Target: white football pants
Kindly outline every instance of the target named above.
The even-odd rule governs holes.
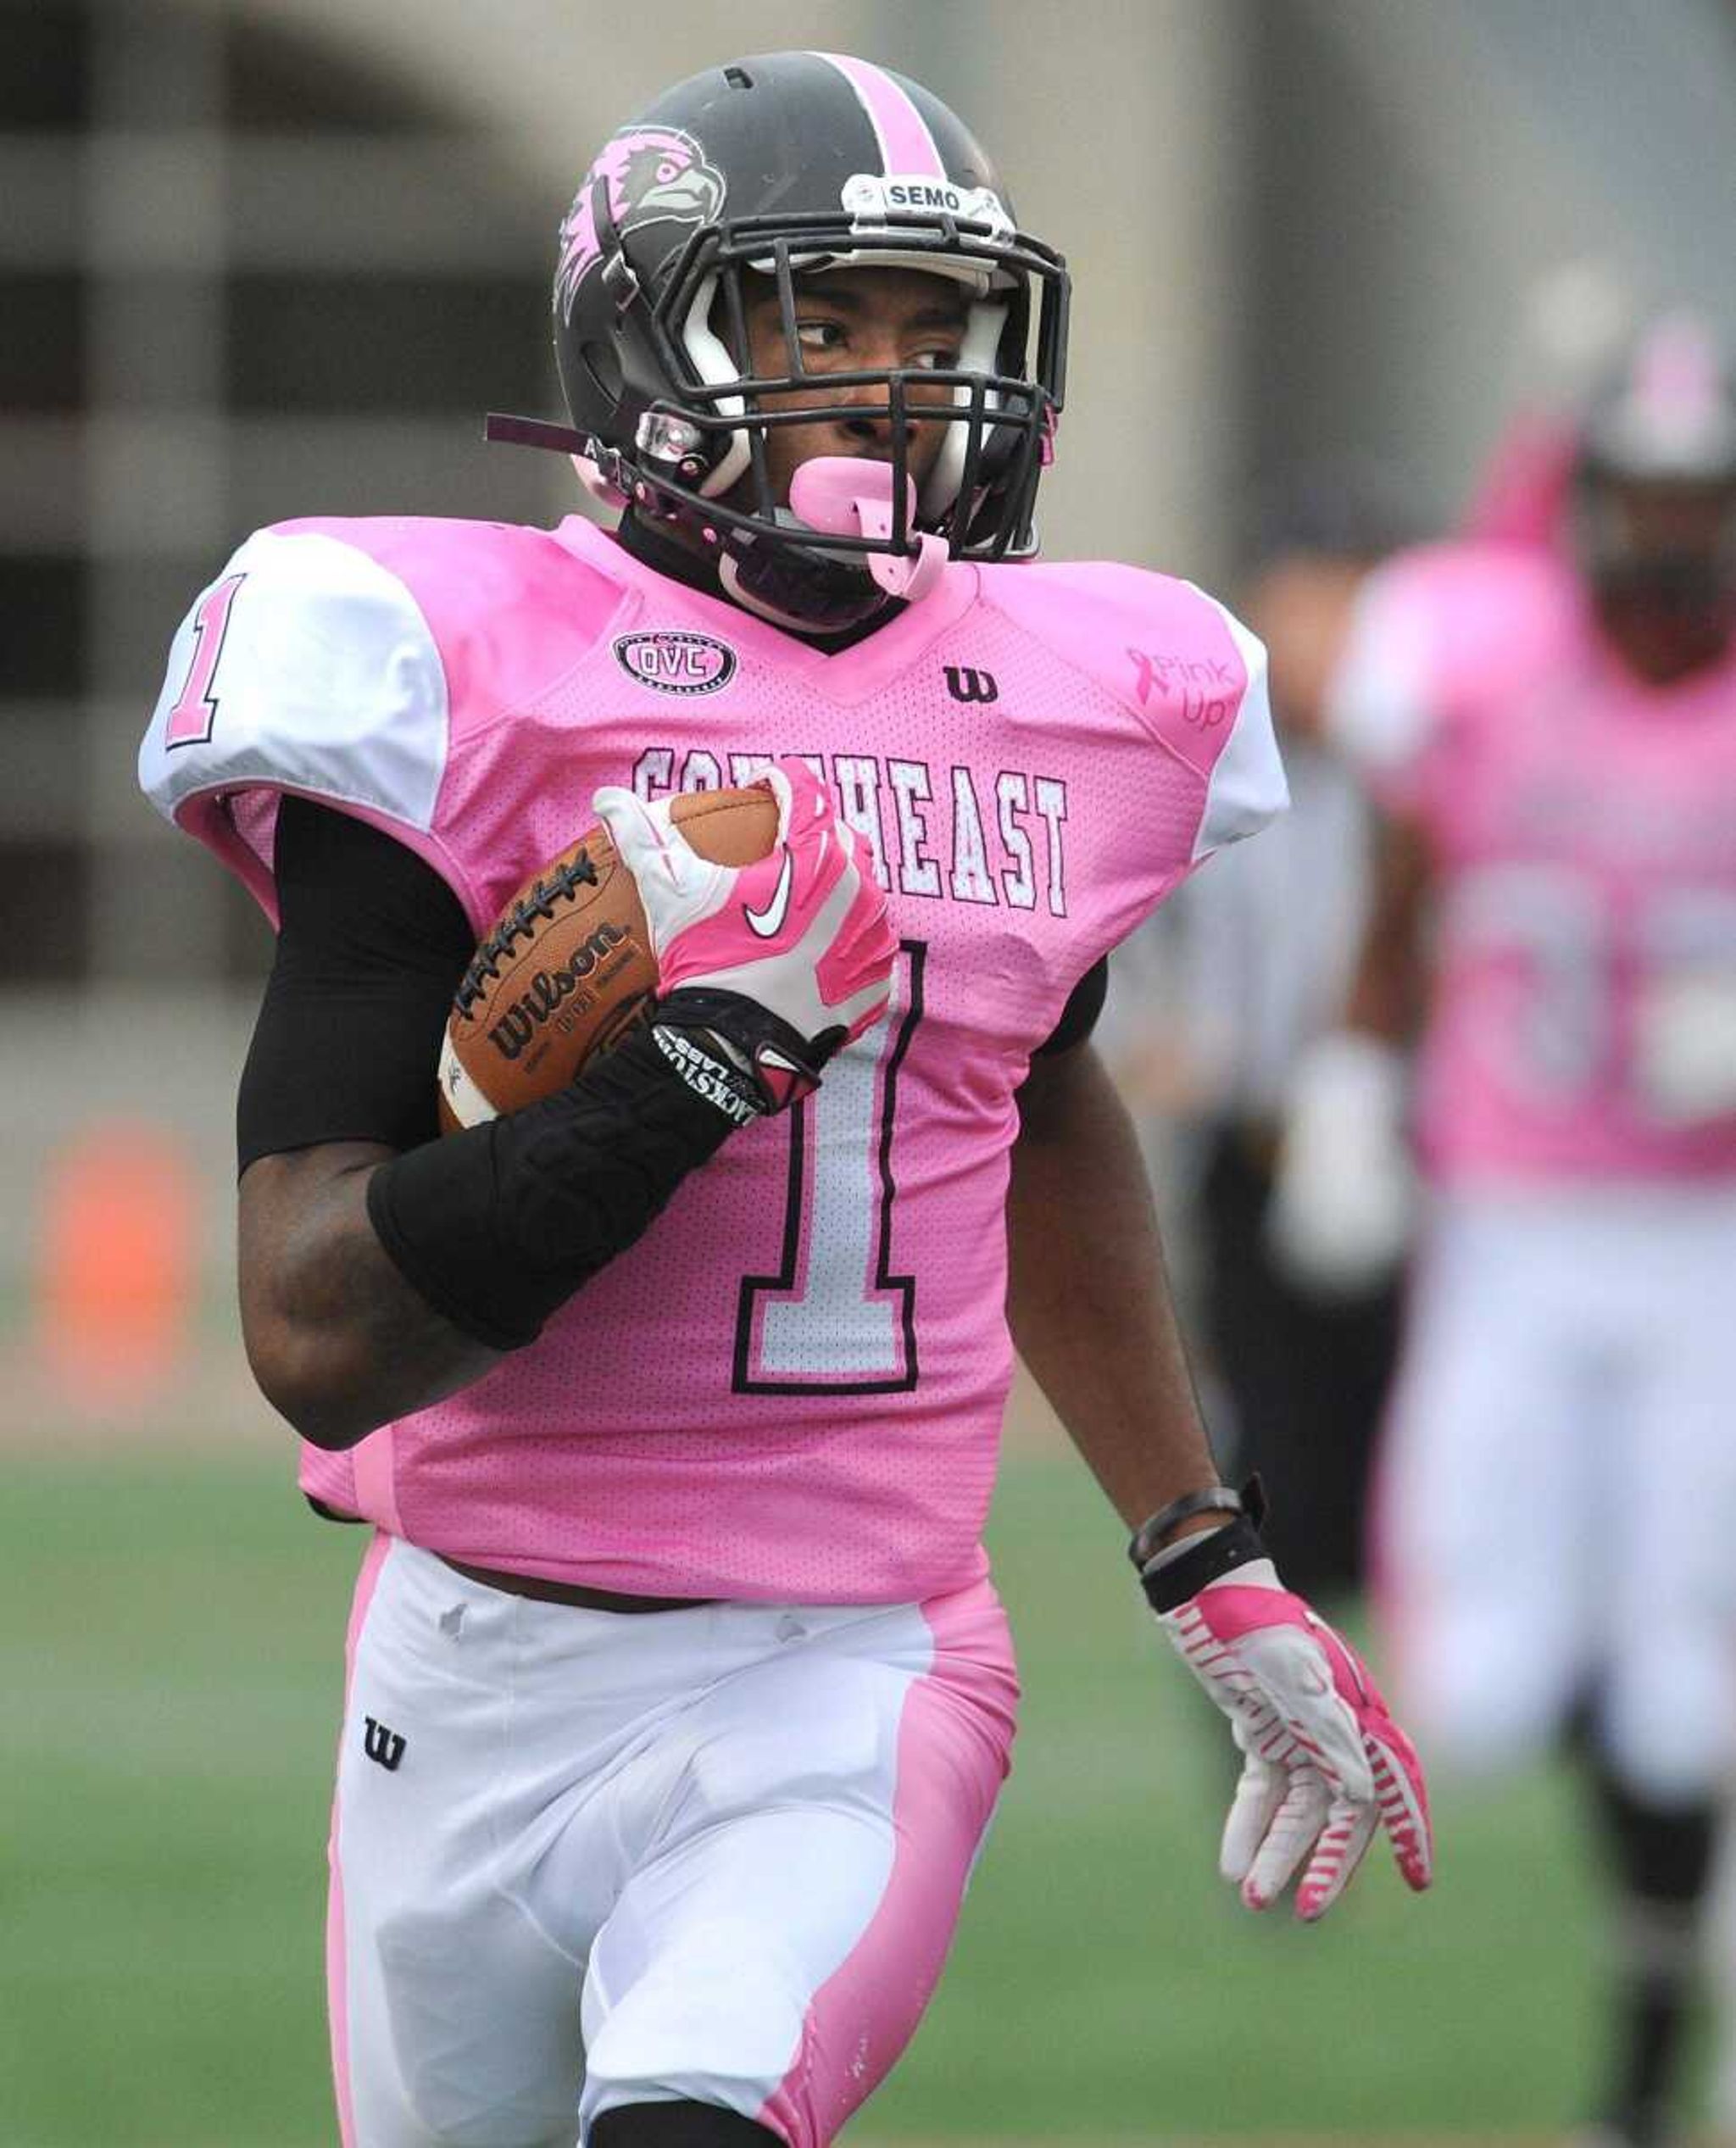
[[[827,2142],[902,2051],[938,1979],[965,1884],[1007,1766],[1017,1694],[1004,1613],[987,1582],[919,1606],[816,1608],[737,1604],[632,1616],[528,1601],[466,1579],[429,1553],[382,1534],[365,1560],[351,1623],[349,1688],[333,1819],[329,1962],[335,2073],[345,2148],[569,2148],[602,2111],[640,2101],[688,2098],[728,2106],[804,2148]]]
[[[1404,1718],[1428,1759],[1481,1770],[1511,1762],[1546,1745],[1577,1700],[1595,1694],[1605,1750],[1637,1794],[1666,1804],[1707,1795],[1729,1766],[1736,1724],[1736,1189],[1650,1188],[1458,1195],[1443,1205],[1427,1238],[1378,1474],[1375,1566]]]

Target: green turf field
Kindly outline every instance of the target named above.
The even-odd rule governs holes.
[[[1010,1465],[996,1516],[995,1549],[1020,1644],[1027,1699],[1015,1769],[942,1992],[910,2057],[857,2129],[859,2137],[1173,2138],[1283,2131],[1329,2138],[1542,2134],[1574,2112],[1591,2065],[1594,1931],[1582,1871],[1563,1844],[1572,1807],[1560,1780],[1539,1776],[1487,1805],[1443,1800],[1437,1893],[1416,1902],[1388,1870],[1372,1871],[1321,1930],[1249,1918],[1211,1872],[1225,1765],[1217,1733],[1136,1602],[1106,1511],[1071,1465],[1032,1460]],[[321,2012],[324,1840],[345,1609],[360,1534],[316,1523],[261,1463],[84,1457],[62,1463],[12,1457],[0,1511],[4,1729],[0,1737],[0,2148],[325,2148],[331,2140]]]

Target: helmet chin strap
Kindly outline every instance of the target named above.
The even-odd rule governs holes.
[[[719,561],[720,583],[733,599],[774,624],[799,632],[841,631],[864,621],[891,598],[916,603],[936,586],[946,565],[949,550],[943,538],[914,530],[916,489],[907,477],[904,522],[915,548],[912,556],[838,551],[820,544],[757,542],[746,552],[730,548]],[[793,476],[786,526],[816,536],[849,536],[888,541],[893,534],[893,472],[887,464],[860,458],[825,456],[803,464]]]

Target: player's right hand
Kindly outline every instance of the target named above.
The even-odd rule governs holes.
[[[1373,1036],[1349,1031],[1321,1038],[1302,1054],[1292,1079],[1283,1139],[1264,1230],[1276,1264],[1301,1288],[1323,1297],[1351,1296],[1386,1282],[1405,1253],[1415,1223],[1416,1182],[1405,1126],[1405,1073],[1397,1049]]]
[[[804,761],[793,758],[778,760],[759,779],[778,803],[778,837],[767,857],[743,868],[716,865],[698,856],[672,821],[668,801],[646,802],[623,787],[600,788],[592,803],[638,888],[659,969],[659,1011],[722,1032],[750,1057],[773,1110],[811,1088],[826,1059],[886,1014],[898,944],[887,917],[886,899],[830,792]],[[752,1035],[732,1036],[729,1001],[748,1001],[779,1025],[770,1038],[754,1024]]]

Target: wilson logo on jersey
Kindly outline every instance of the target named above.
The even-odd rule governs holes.
[[[389,1772],[396,1772],[403,1758],[407,1740],[370,1716],[364,1719],[364,1751],[368,1758]]]
[[[638,682],[659,692],[687,696],[715,693],[727,684],[737,668],[737,655],[726,643],[709,636],[693,632],[663,630],[639,632],[618,637],[612,645],[618,662]]]
[[[991,672],[971,668],[947,665],[943,671],[949,692],[952,698],[960,703],[994,704],[999,698],[998,683]]]

